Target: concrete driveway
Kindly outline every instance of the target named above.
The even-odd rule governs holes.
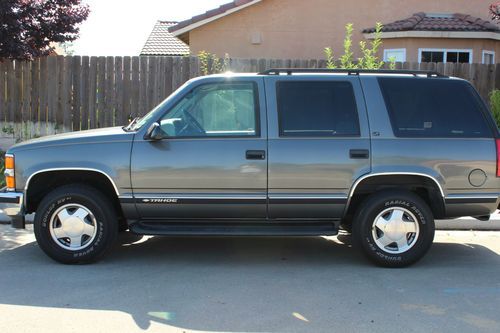
[[[384,269],[372,266],[349,245],[350,238],[344,235],[337,238],[143,238],[127,234],[121,235],[119,244],[106,259],[94,265],[66,266],[55,263],[43,254],[34,241],[31,231],[15,231],[4,224],[0,229],[0,332],[131,332],[147,330],[153,332],[201,331],[220,332],[456,332],[500,332],[500,232],[439,231],[431,252],[418,265],[405,269]]]

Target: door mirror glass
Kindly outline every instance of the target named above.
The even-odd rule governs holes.
[[[159,123],[155,122],[150,127],[147,132],[145,136],[145,139],[154,140],[156,140],[155,141],[164,139],[168,137],[167,133],[165,133]]]

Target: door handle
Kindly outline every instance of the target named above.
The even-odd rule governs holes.
[[[266,154],[264,150],[250,150],[246,151],[246,159],[249,160],[263,160],[266,158]]]
[[[353,159],[368,159],[369,157],[369,150],[367,149],[354,149],[350,150],[350,158]]]

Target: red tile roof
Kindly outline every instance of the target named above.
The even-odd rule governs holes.
[[[215,16],[223,14],[230,10],[240,7],[255,1],[256,0],[236,0],[229,3],[222,5],[217,8],[208,11],[203,14],[198,15],[191,18],[187,20],[182,21],[173,26],[169,30],[170,32],[174,32],[198,22],[211,18]]]
[[[169,32],[169,27],[174,26],[178,22],[168,21],[158,21],[155,25],[151,33],[142,50],[140,55],[155,55],[178,56],[186,55],[190,53],[190,49],[189,46]]]
[[[435,14],[417,13],[409,18],[385,24],[382,31],[387,32],[412,31],[449,31],[472,32],[485,32],[489,31],[494,32],[500,32],[499,26],[479,18],[464,14],[454,13],[456,14]],[[371,33],[375,32],[375,28],[370,28],[363,30],[363,33]]]

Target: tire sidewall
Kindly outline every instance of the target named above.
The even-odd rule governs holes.
[[[367,255],[376,262],[382,265],[390,267],[403,267],[411,264],[419,260],[429,249],[432,244],[434,237],[434,221],[429,208],[420,198],[405,193],[395,194],[386,193],[388,194],[372,197],[361,210],[354,226],[358,241]],[[410,249],[403,253],[397,254],[387,252],[380,248],[375,242],[372,230],[375,218],[383,211],[390,208],[399,208],[397,207],[406,209],[413,213],[417,220],[419,227],[419,235],[415,243]]]
[[[73,263],[94,261],[102,255],[116,232],[113,231],[114,226],[112,222],[113,216],[110,216],[109,207],[101,202],[96,201],[96,193],[88,192],[84,189],[77,192],[62,189],[50,194],[42,201],[35,216],[35,235],[40,246],[51,258],[64,263]],[[58,245],[51,235],[49,226],[51,218],[57,209],[68,204],[79,204],[84,206],[91,211],[96,220],[96,224],[97,232],[92,243],[83,249],[75,251],[65,249]]]

